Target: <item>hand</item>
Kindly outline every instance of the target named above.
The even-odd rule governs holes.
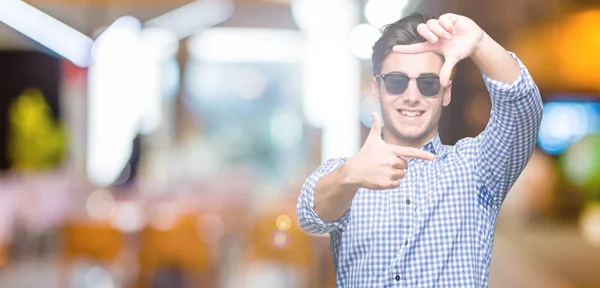
[[[382,125],[379,115],[373,111],[373,122],[371,130],[363,146],[357,154],[349,159],[345,164],[348,177],[352,183],[356,183],[358,187],[374,190],[390,189],[398,187],[400,183],[399,179],[404,178],[407,165],[407,160],[403,157],[412,158],[418,158],[426,160],[434,160],[433,154],[417,148],[397,146],[384,143],[381,137],[381,129]]]
[[[452,70],[459,61],[468,57],[474,52],[478,45],[485,35],[484,31],[472,20],[466,17],[450,13],[439,16],[439,19],[432,19],[425,23],[418,24],[417,32],[425,38],[427,42],[410,45],[397,45],[393,47],[393,51],[399,53],[414,54],[428,52],[433,52],[438,53],[444,56],[445,60],[440,72],[440,81],[444,88],[448,86]]]

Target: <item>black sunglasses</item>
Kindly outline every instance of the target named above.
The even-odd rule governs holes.
[[[382,74],[376,77],[382,79],[386,90],[389,94],[398,95],[403,94],[406,90],[411,79],[415,79],[417,83],[418,91],[424,96],[431,97],[436,96],[439,92],[441,88],[441,84],[438,76],[431,75],[427,75],[415,77],[410,77],[406,75],[398,73],[390,73],[386,74]]]

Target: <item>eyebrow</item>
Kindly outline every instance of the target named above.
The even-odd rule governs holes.
[[[423,73],[419,74],[419,77],[439,77],[439,75],[435,73]],[[394,74],[398,75],[409,76],[406,73],[398,71],[393,71],[386,74]]]
[[[419,74],[419,76],[432,77],[439,77],[439,75],[435,73],[421,73],[423,74]]]

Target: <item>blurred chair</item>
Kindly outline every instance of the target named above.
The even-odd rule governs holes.
[[[123,251],[125,241],[121,231],[115,228],[107,221],[93,221],[69,221],[61,228],[61,237],[62,241],[60,273],[60,287],[68,287],[68,276],[75,261],[80,260],[90,260],[101,266],[107,268],[114,264],[120,260],[120,256]]]
[[[185,213],[178,215],[172,226],[159,228],[149,225],[142,230],[140,236],[139,265],[138,288],[155,287],[151,285],[161,285],[152,280],[157,279],[157,275],[165,271],[171,271],[173,275],[182,272],[187,283],[186,287],[216,287],[218,272],[212,260],[211,248],[201,236],[201,224],[198,220],[198,213]],[[174,287],[175,283],[171,283],[164,287]]]
[[[314,237],[303,231],[300,227],[295,214],[295,204],[288,199],[282,203],[276,203],[260,214],[250,227],[247,242],[243,245],[244,253],[240,264],[241,274],[238,287],[279,287],[308,287],[318,287],[320,282],[319,271],[319,261],[317,257],[318,252],[315,245]],[[257,278],[256,274],[262,274],[264,277]]]

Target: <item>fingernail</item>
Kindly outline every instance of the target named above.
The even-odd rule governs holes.
[[[438,37],[436,36],[432,36],[432,42],[437,42],[438,41]]]
[[[445,34],[445,39],[447,40],[451,39],[452,35],[450,34]]]

